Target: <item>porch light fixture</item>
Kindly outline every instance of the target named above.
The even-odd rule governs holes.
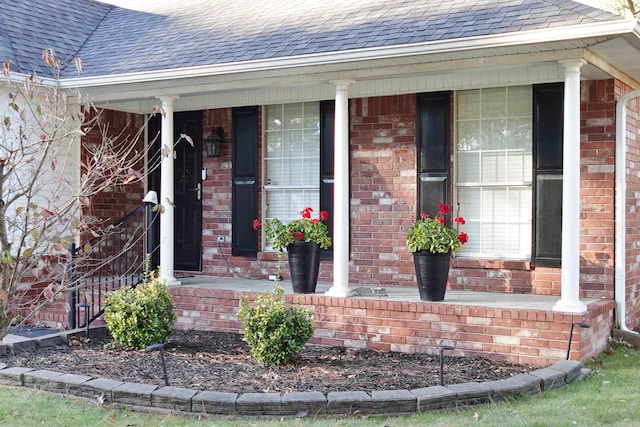
[[[454,347],[450,345],[442,345],[438,347],[439,351],[439,384],[440,386],[444,386],[444,378],[443,380],[444,372],[444,361],[443,352],[446,350],[452,350],[456,347]]]
[[[208,158],[215,158],[220,157],[220,153],[222,145],[224,142],[224,129],[221,127],[213,127],[211,132],[205,139],[205,143],[206,153]]]
[[[590,328],[590,324],[576,322],[572,322],[571,325],[569,337],[568,342],[568,346],[567,351],[566,360],[569,360],[573,333],[574,326],[577,326],[581,328]]]

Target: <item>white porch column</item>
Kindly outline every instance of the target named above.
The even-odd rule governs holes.
[[[164,211],[160,215],[160,278],[166,280],[167,285],[178,285],[180,282],[175,279],[174,274],[174,163],[173,137],[174,135],[173,103],[177,96],[163,96],[159,98],[162,104],[161,147],[161,179],[160,198],[159,203],[164,207]]]
[[[349,157],[349,133],[348,88],[352,81],[335,81],[336,93],[335,101],[334,176],[333,250],[334,254],[333,267],[333,286],[326,292],[326,296],[348,297],[352,292],[349,286]]]
[[[564,101],[563,168],[562,235],[561,299],[552,307],[556,311],[561,311],[578,313],[586,311],[586,305],[579,300],[580,240],[580,68],[585,62],[581,60],[573,60],[569,61],[561,61],[565,68]]]

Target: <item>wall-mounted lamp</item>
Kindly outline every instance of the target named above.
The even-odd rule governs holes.
[[[205,139],[205,145],[207,156],[209,158],[221,157],[220,156],[221,147],[224,142],[224,129],[221,127],[213,127],[211,132]]]

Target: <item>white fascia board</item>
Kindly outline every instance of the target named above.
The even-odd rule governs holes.
[[[137,83],[175,79],[184,79],[214,75],[237,74],[259,71],[362,61],[378,59],[492,48],[580,39],[586,39],[609,36],[631,35],[640,38],[640,28],[635,20],[622,20],[533,30],[486,36],[480,36],[442,41],[361,49],[250,61],[164,70],[103,76],[70,78],[62,81],[63,87],[95,87],[118,84]]]

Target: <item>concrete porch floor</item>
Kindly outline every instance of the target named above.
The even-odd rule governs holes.
[[[506,293],[471,291],[447,290],[444,301],[437,303],[444,304],[451,304],[509,309],[521,309],[553,311],[553,307],[560,298],[558,296]],[[286,294],[293,294],[291,281],[274,281],[233,277],[235,278],[226,278],[198,275],[178,277],[180,284],[175,286],[190,287],[208,289],[231,290],[239,292],[263,292],[267,290],[273,290],[277,283],[283,288]],[[364,296],[353,296],[358,298],[379,299],[393,301],[420,302],[417,286],[411,287],[392,286],[384,288],[387,296],[372,295]],[[332,283],[317,283],[316,295],[322,295],[331,288]],[[586,305],[600,300],[592,298],[581,298],[582,302]],[[351,289],[364,288],[378,288],[377,286],[351,285]]]

